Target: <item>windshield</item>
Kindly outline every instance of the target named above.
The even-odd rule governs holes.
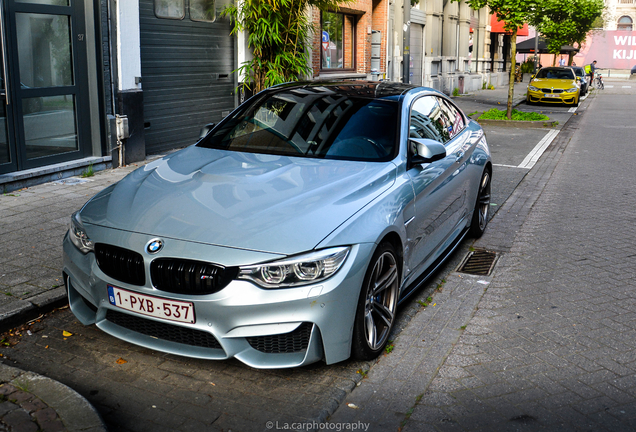
[[[574,73],[571,69],[567,68],[543,68],[537,73],[536,78],[559,79],[575,79]]]
[[[248,102],[241,111],[236,113],[219,128],[201,141],[197,146],[226,150],[314,158],[378,161],[391,160],[394,156],[397,129],[398,103],[390,100],[358,97],[333,91],[326,87],[289,89],[263,95]]]

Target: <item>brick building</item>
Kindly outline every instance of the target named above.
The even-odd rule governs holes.
[[[386,61],[388,26],[387,20],[389,0],[358,0],[336,10],[323,12],[313,7],[311,11],[311,17],[315,27],[319,31],[314,32],[312,42],[311,61],[313,78],[348,78],[371,79],[383,78],[386,73]]]

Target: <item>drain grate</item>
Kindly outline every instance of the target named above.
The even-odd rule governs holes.
[[[469,253],[460,266],[458,270],[459,272],[476,275],[487,276],[491,274],[498,257],[496,253],[484,250],[476,250]]]

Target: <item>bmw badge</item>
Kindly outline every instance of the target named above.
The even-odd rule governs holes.
[[[163,247],[163,241],[160,239],[153,239],[147,244],[146,248],[146,252],[150,254],[155,254],[159,252]]]

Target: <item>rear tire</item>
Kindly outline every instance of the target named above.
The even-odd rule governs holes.
[[[486,168],[483,173],[480,182],[476,201],[470,226],[469,235],[475,238],[478,238],[482,236],[487,226],[490,213],[491,187],[491,173],[490,168]]]
[[[353,330],[352,355],[355,359],[368,361],[376,358],[384,350],[394,323],[397,308],[400,280],[400,270],[398,264],[398,256],[392,244],[384,241],[376,250],[371,260],[365,276],[357,307]]]

